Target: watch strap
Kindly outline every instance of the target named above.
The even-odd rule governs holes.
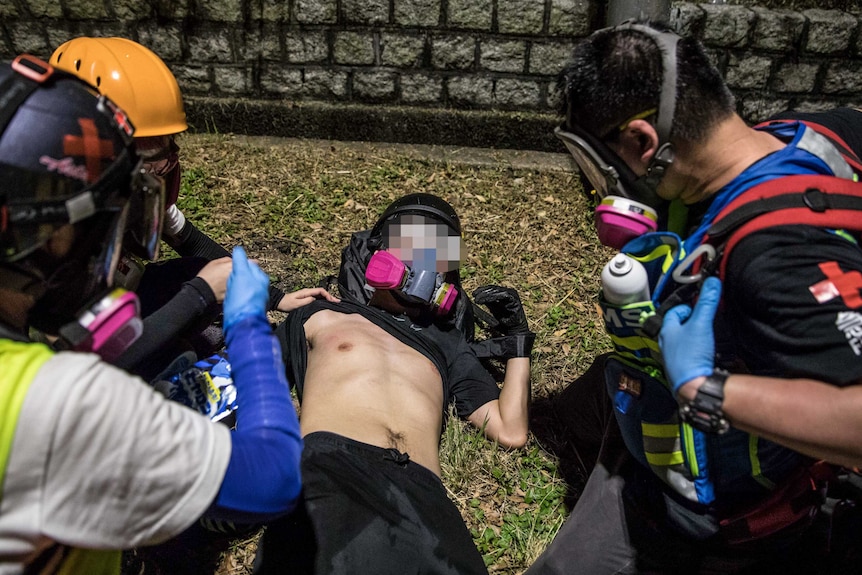
[[[722,409],[724,397],[724,385],[730,374],[726,370],[715,369],[698,389],[694,399],[680,407],[679,413],[681,420],[702,432],[724,434],[730,427]]]

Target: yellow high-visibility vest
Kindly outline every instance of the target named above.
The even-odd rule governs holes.
[[[0,480],[0,500],[2,500],[7,465],[15,436],[18,421],[27,392],[41,367],[55,354],[48,346],[37,343],[18,342],[6,339],[0,339],[0,363],[3,367],[0,371]],[[117,550],[94,550],[53,546],[45,552],[57,556],[46,562],[51,566],[48,572],[58,575],[78,575],[82,574],[103,575],[119,575],[121,566],[121,552]]]

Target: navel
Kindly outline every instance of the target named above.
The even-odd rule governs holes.
[[[340,351],[345,351],[343,352],[349,351],[353,348],[353,344],[348,342],[344,342],[340,344],[339,345],[337,349]]]
[[[389,428],[386,428],[387,433],[388,437],[388,447],[398,450],[403,450],[403,446],[405,437],[403,433],[397,432]]]

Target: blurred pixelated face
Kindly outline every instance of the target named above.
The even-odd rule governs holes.
[[[409,266],[417,270],[433,270],[440,273],[459,269],[464,255],[461,237],[447,226],[424,216],[407,214],[384,226],[384,238],[387,251]]]

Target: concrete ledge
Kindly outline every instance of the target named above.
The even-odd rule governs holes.
[[[564,152],[564,148],[553,135],[553,129],[559,120],[552,114],[513,112],[469,111],[433,108],[401,107],[378,105],[311,103],[287,103],[282,101],[189,97],[184,100],[190,129],[199,132],[232,133],[256,136],[296,137],[329,140],[426,144],[483,148],[517,149],[556,153]]]

